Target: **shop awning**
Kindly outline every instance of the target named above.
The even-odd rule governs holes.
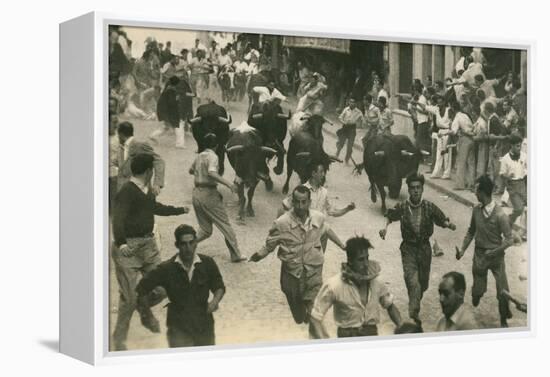
[[[344,39],[321,38],[311,37],[306,37],[284,36],[283,39],[283,47],[306,48],[317,49],[336,52],[341,53],[350,54],[350,40]]]

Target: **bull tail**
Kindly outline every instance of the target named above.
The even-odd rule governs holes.
[[[371,180],[369,176],[369,178],[370,185],[369,189],[371,196],[371,201],[374,203],[378,202],[377,201],[378,189],[376,183]]]

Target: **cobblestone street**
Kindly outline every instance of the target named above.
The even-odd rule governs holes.
[[[199,245],[197,252],[214,257],[220,268],[228,291],[215,315],[217,344],[246,344],[277,341],[302,341],[308,339],[307,325],[295,325],[279,284],[280,262],[275,253],[257,263],[232,264],[221,234],[215,229],[213,236]],[[391,224],[385,242],[380,239],[377,232],[384,224],[379,202],[371,203],[369,192],[369,184],[366,175],[354,176],[352,167],[337,163],[332,165],[327,175],[327,184],[332,201],[339,207],[355,202],[357,209],[342,217],[329,219],[331,226],[343,241],[355,235],[366,235],[374,245],[370,258],[379,261],[382,267],[381,278],[388,286],[404,319],[407,319],[407,294],[404,282],[399,249],[401,238],[399,223]],[[460,246],[470,221],[471,209],[426,185],[423,196],[438,205],[457,226],[456,232],[436,227],[434,235],[445,254],[433,259],[429,290],[425,293],[420,314],[425,331],[433,331],[441,314],[437,287],[442,274],[454,270],[465,273],[467,284],[466,303],[471,304],[470,291],[472,280],[471,268],[473,255],[473,245],[461,261],[455,259],[455,245]],[[165,204],[190,206],[191,214],[174,217],[156,217],[157,225],[160,232],[162,249],[161,254],[163,261],[176,253],[173,243],[173,232],[176,226],[182,223],[197,225],[191,202],[193,179],[187,172],[196,154],[196,144],[189,132],[186,136],[186,149],[175,149],[173,135],[164,137],[155,148],[166,162],[166,184],[157,200]],[[219,188],[229,215],[235,229],[242,252],[249,256],[261,247],[284,197],[281,191],[286,175],[286,167],[282,176],[271,175],[275,184],[272,192],[267,192],[262,183],[258,186],[254,200],[256,217],[246,219],[246,225],[237,224],[237,197],[224,187]],[[506,258],[508,278],[513,295],[526,300],[528,285],[526,279],[528,275],[527,242],[507,249]],[[153,309],[161,324],[161,334],[153,334],[141,326],[137,313],[133,318],[128,339],[128,349],[167,348],[165,320],[166,311],[163,303]],[[476,318],[484,328],[497,327],[499,323],[494,278],[489,277],[488,292],[474,311]],[[337,273],[346,255],[329,241],[323,273],[325,279]],[[129,120],[134,124],[137,138],[143,139],[159,125],[158,121]],[[245,102],[228,104],[227,109],[233,118],[232,128],[238,126],[246,117]],[[115,322],[118,298],[116,278],[111,262],[110,297],[112,310],[110,314],[111,326]],[[509,322],[510,326],[526,326],[526,315],[513,309],[514,316]],[[384,335],[393,333],[393,324],[384,312],[383,324],[380,332]],[[330,153],[335,152],[335,140],[332,134],[325,133],[325,149]],[[328,332],[334,337],[336,333],[330,310],[326,318]],[[225,178],[233,180],[234,173],[227,159]],[[358,163],[362,161],[361,151],[354,149],[353,156]],[[401,200],[407,197],[406,186],[402,185]],[[299,182],[296,174],[291,181],[291,189]],[[388,207],[397,203],[389,198]],[[288,105],[284,109],[288,112]]]

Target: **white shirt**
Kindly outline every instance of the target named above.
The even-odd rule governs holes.
[[[257,74],[259,72],[258,65],[256,63],[252,62],[248,64],[247,73],[250,75]]]
[[[473,133],[473,124],[471,120],[468,115],[462,112],[458,112],[455,116],[454,120],[452,121],[451,128],[453,134],[466,135],[466,133]]]
[[[318,211],[325,215],[329,215],[333,212],[333,207],[328,197],[328,192],[327,187],[321,186],[315,190],[309,181],[303,185],[309,189],[310,189],[311,198],[310,205],[310,209]],[[283,203],[286,208],[292,208],[292,195],[291,195],[284,199]]]
[[[234,66],[236,73],[247,72],[248,70],[248,65],[245,61],[234,62]]]
[[[226,65],[232,65],[232,61],[229,55],[225,54],[227,55],[220,55],[218,59],[218,63],[220,67],[222,67]]]
[[[251,51],[244,56],[244,59],[247,60],[251,60],[254,55],[255,58],[259,58],[260,54],[257,50],[253,49],[251,49]]]
[[[263,86],[257,86],[252,89],[255,93],[259,94],[259,102],[263,102],[271,100],[275,98],[277,98],[281,100],[282,101],[286,100],[286,97],[279,91],[278,91],[275,87],[271,93],[270,93],[268,88]]]
[[[441,116],[439,107],[437,106],[426,106],[426,110],[436,116],[436,123],[437,127],[441,130],[449,130],[451,123],[449,116],[449,108],[446,108],[443,116]]]
[[[149,189],[147,185],[145,185],[142,181],[137,178],[132,176],[130,179],[130,181],[134,183],[144,194],[148,194]]]
[[[501,159],[501,164],[500,175],[508,179],[515,180],[519,180],[524,178],[527,174],[527,157],[525,153],[520,153],[520,156],[516,162],[510,157],[510,153],[508,153],[503,157]]]
[[[367,324],[371,325],[380,323],[380,308],[386,309],[391,306],[393,302],[393,298],[385,284],[376,277],[369,281],[368,299],[366,305],[362,302],[359,290],[355,284],[342,281],[341,272],[324,283],[317,296],[310,316],[318,321],[322,321],[327,311],[333,306],[335,324],[339,327],[346,328],[360,327]]]
[[[122,147],[124,151],[124,161],[127,161],[128,159],[129,146],[131,142],[134,138],[133,136],[127,139],[122,146]]]
[[[383,88],[378,92],[377,101],[379,101],[381,97],[385,97],[386,99],[386,105],[390,105],[389,104],[388,102],[389,98],[387,91]]]
[[[109,137],[109,177],[118,177],[118,151],[120,147],[118,137],[116,134]]]
[[[468,330],[477,329],[478,325],[474,317],[470,308],[465,309],[465,304],[461,305],[449,319],[449,320],[444,316],[440,319],[436,327],[436,331],[453,331]]]
[[[462,56],[455,65],[455,71],[458,73],[460,70],[464,71],[465,70],[464,66],[464,62],[465,58]]]
[[[357,107],[353,109],[352,110],[349,106],[345,108],[344,109],[338,119],[345,125],[349,124],[360,125],[363,120],[363,116],[361,110],[360,111]]]
[[[181,260],[179,254],[177,256],[175,260],[175,262],[181,265],[187,274],[189,282],[191,282],[193,275],[194,270],[197,263],[201,263],[201,260],[199,256],[195,253],[194,258],[190,267],[187,267]]]
[[[417,120],[419,124],[421,124],[429,121],[429,119],[428,114],[424,114],[417,110],[422,110],[422,108],[418,105],[416,105],[417,113]],[[427,105],[427,100],[425,96],[424,95],[420,95],[417,102],[420,104]]]
[[[489,218],[493,212],[495,208],[496,204],[493,199],[489,204],[485,205],[482,209],[482,213],[485,218]]]

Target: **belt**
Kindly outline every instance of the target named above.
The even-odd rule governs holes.
[[[215,184],[196,183],[195,186],[195,188],[208,188],[213,189],[217,188],[217,185]]]
[[[378,329],[376,324],[364,324],[360,327],[347,327],[349,328],[338,327],[337,332],[338,337],[346,337],[367,336],[378,335]]]
[[[402,243],[405,244],[413,246],[418,246],[423,245],[430,242],[428,237],[428,239],[420,240],[414,240],[416,241],[408,240],[403,240]]]

